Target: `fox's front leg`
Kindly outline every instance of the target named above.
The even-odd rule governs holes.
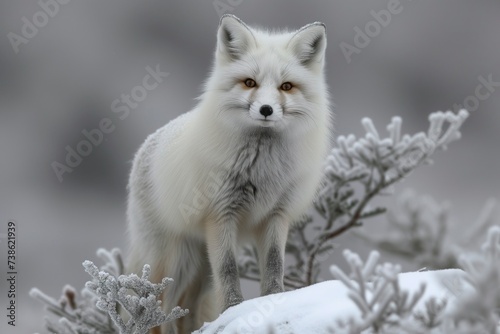
[[[231,218],[224,218],[210,221],[206,228],[208,252],[214,279],[215,290],[221,310],[222,311],[243,301],[239,278],[239,274],[236,259],[237,235],[237,222]]]
[[[284,261],[285,249],[289,227],[288,221],[283,217],[279,215],[273,215],[259,226],[256,232],[256,242],[258,250],[260,273],[261,271],[261,295],[263,296],[284,291],[283,279],[284,273]]]

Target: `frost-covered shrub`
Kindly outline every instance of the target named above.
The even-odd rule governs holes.
[[[476,220],[470,224],[462,223],[458,226],[467,226],[467,230],[457,235],[449,235],[457,223],[450,220],[450,202],[439,203],[430,196],[419,196],[413,191],[408,189],[399,196],[393,209],[388,212],[385,226],[380,229],[385,232],[378,234],[368,233],[358,229],[355,234],[380,250],[400,257],[417,269],[421,268],[438,269],[455,268],[459,266],[459,256],[465,252],[473,249],[479,245],[480,241],[487,229],[495,223],[495,214],[496,202],[493,198],[486,202]]]
[[[349,297],[360,311],[361,319],[337,319],[337,323],[346,333],[398,333],[421,334],[427,333],[442,334],[457,333],[462,334],[483,333],[500,334],[500,226],[492,226],[488,231],[486,240],[479,253],[467,253],[460,256],[459,261],[465,272],[463,276],[452,282],[442,281],[443,288],[450,292],[453,299],[453,307],[447,307],[448,300],[438,300],[431,298],[426,301],[424,312],[415,308],[425,291],[425,285],[421,285],[417,292],[412,295],[400,289],[398,282],[399,266],[387,263],[378,265],[379,253],[373,250],[365,263],[358,255],[348,250],[343,253],[350,266],[350,273],[346,273],[336,266],[331,266],[331,273],[347,287]],[[467,290],[464,285],[471,285]]]
[[[168,315],[162,311],[160,297],[163,291],[173,280],[165,277],[160,284],[156,284],[149,282],[150,272],[150,266],[145,264],[141,278],[134,274],[124,275],[124,268],[120,250],[114,249],[110,252],[100,248],[96,253],[105,263],[100,269],[90,261],[85,261],[83,265],[85,269],[91,276],[92,280],[87,282],[79,300],[75,289],[70,286],[65,286],[61,297],[58,301],[36,288],[31,289],[30,295],[45,304],[47,309],[57,320],[46,317],[46,327],[50,332],[60,334],[113,334],[117,333],[126,334],[146,334],[149,329],[166,322],[172,321],[187,314],[189,310],[183,310],[179,307],[174,308]],[[128,319],[124,319],[120,313],[120,308],[126,311]]]
[[[35,287],[30,292],[30,296],[38,300],[44,304],[47,311],[53,316],[49,317],[45,317],[45,327],[50,333],[67,334],[92,333],[113,334],[117,333],[117,330],[107,313],[96,308],[97,297],[84,288],[79,296],[74,288],[67,284],[63,289],[61,297],[57,300],[47,295]]]
[[[500,327],[500,226],[493,226],[488,230],[487,239],[483,245],[480,253],[468,253],[459,257],[459,262],[462,267],[467,273],[467,283],[474,287],[474,292],[461,296],[458,306],[451,315],[450,326],[453,325],[457,330],[466,331],[473,328],[479,332],[488,333],[500,333]]]
[[[350,267],[352,273],[346,274],[338,266],[331,266],[330,270],[333,276],[341,281],[349,290],[349,297],[361,311],[361,322],[353,319],[340,319],[339,324],[351,333],[360,333],[370,327],[374,333],[390,330],[400,326],[404,322],[409,322],[413,314],[413,309],[424,293],[426,287],[423,283],[415,294],[411,295],[409,292],[401,290],[398,280],[398,275],[401,271],[400,266],[388,263],[378,264],[380,256],[378,252],[372,251],[364,264],[361,258],[355,253],[345,249],[344,256]],[[434,299],[430,307],[443,308]]]
[[[332,240],[354,227],[361,226],[364,220],[385,213],[386,209],[382,207],[370,208],[370,203],[376,196],[391,192],[394,185],[422,165],[432,163],[431,158],[436,151],[446,149],[450,143],[461,137],[460,128],[469,114],[466,110],[462,110],[457,114],[450,112],[436,112],[429,116],[430,125],[426,133],[422,132],[412,135],[402,135],[402,119],[395,116],[387,127],[388,133],[386,137],[382,137],[370,118],[363,118],[362,124],[366,132],[365,137],[357,138],[353,135],[338,137],[336,146],[332,149],[325,166],[325,182],[314,205],[315,211],[323,220],[314,219],[308,215],[290,231],[287,246],[288,265],[285,271],[285,286],[292,289],[317,283],[320,269],[320,262],[327,258],[333,248]],[[240,267],[241,277],[258,281],[258,267],[255,255],[255,250],[247,249]]]

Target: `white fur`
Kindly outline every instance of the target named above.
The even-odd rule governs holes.
[[[282,288],[282,268],[271,263],[282,262],[288,227],[308,209],[314,197],[322,175],[322,165],[329,148],[332,123],[328,94],[323,72],[326,37],[324,24],[314,23],[294,32],[271,33],[250,28],[234,16],[226,15],[220,21],[214,67],[198,105],[195,109],[175,119],[149,137],[136,155],[130,177],[128,214],[131,249],[128,271],[139,272],[144,263],[150,263],[158,281],[165,276],[174,278],[175,283],[164,298],[167,310],[178,304],[189,309],[195,315],[177,328],[164,326],[163,333],[189,332],[201,324],[201,311],[196,309],[202,299],[216,302],[219,311],[241,300],[239,286],[228,288],[234,281],[229,253],[235,252],[239,240],[253,239],[262,255],[263,293],[272,293]],[[266,119],[259,112],[261,106],[266,104],[273,108],[273,114]],[[248,88],[243,83],[247,77],[257,81],[256,88]],[[295,87],[288,92],[279,89],[283,82],[291,82]],[[192,292],[193,284],[200,284],[200,291]],[[216,299],[209,297],[214,285]],[[212,273],[213,283],[208,282]]]

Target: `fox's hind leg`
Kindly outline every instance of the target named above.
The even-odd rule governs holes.
[[[181,307],[189,309],[189,314],[186,316],[177,320],[177,326],[179,333],[191,333],[199,328],[206,322],[214,320],[215,314],[210,313],[214,309],[205,303],[213,298],[212,289],[210,264],[208,261],[208,255],[205,248],[202,253],[200,256],[202,260],[201,265],[195,277],[187,287],[178,303]]]
[[[165,289],[160,297],[162,301],[163,309],[166,314],[169,314],[174,307],[179,306],[184,309],[190,307],[180,304],[182,297],[186,292],[190,285],[199,274],[202,262],[201,259],[205,252],[205,247],[203,243],[197,240],[186,237],[173,236],[168,236],[164,233],[158,233],[155,235],[150,235],[143,241],[132,245],[127,271],[141,275],[143,265],[147,263],[151,266],[151,274],[150,281],[153,283],[160,283],[165,276],[171,278],[175,281]],[[184,334],[184,332],[179,332],[174,321],[161,325],[161,333],[159,327],[155,328],[150,331],[151,334]]]
[[[151,268],[151,275],[149,279],[152,283],[160,283],[165,275],[165,270],[163,261],[152,255],[152,253],[147,251],[142,247],[135,247],[133,245],[130,252],[127,264],[127,273],[134,273],[140,277],[141,277],[144,264],[149,264]],[[161,330],[160,325],[150,330],[149,334],[161,334]],[[160,300],[164,300],[164,291],[158,298]],[[122,317],[125,312],[126,311],[122,310]]]
[[[185,236],[170,238],[162,252],[165,270],[164,276],[174,279],[174,282],[164,291],[163,306],[165,313],[169,313],[174,307],[179,306],[183,309],[189,309],[190,313],[186,315],[186,319],[182,319],[162,325],[162,334],[180,334],[191,333],[190,327],[182,324],[191,324],[196,316],[197,299],[200,293],[204,291],[205,287],[198,287],[194,285],[194,281],[203,282],[210,280],[209,276],[203,277],[204,262],[203,257],[206,256],[205,248],[205,244],[195,239]],[[191,293],[190,289],[194,289]]]

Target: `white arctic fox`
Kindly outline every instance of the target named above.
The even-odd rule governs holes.
[[[322,174],[322,167],[329,148],[332,119],[328,94],[323,72],[326,43],[326,29],[323,23],[312,23],[294,32],[272,33],[251,28],[233,15],[223,15],[218,30],[214,66],[198,105],[193,110],[178,117],[149,136],[135,156],[129,184],[128,218],[131,247],[128,271],[139,273],[144,263],[150,264],[156,282],[167,276],[176,280],[163,297],[166,312],[176,305],[190,309],[190,314],[175,325],[164,325],[162,333],[189,333],[199,327],[205,319],[243,301],[236,260],[238,244],[247,239],[254,242],[259,252],[262,296],[283,291],[284,257],[285,245],[289,228],[308,208],[315,196]],[[207,307],[206,303],[214,300],[213,307]]]

